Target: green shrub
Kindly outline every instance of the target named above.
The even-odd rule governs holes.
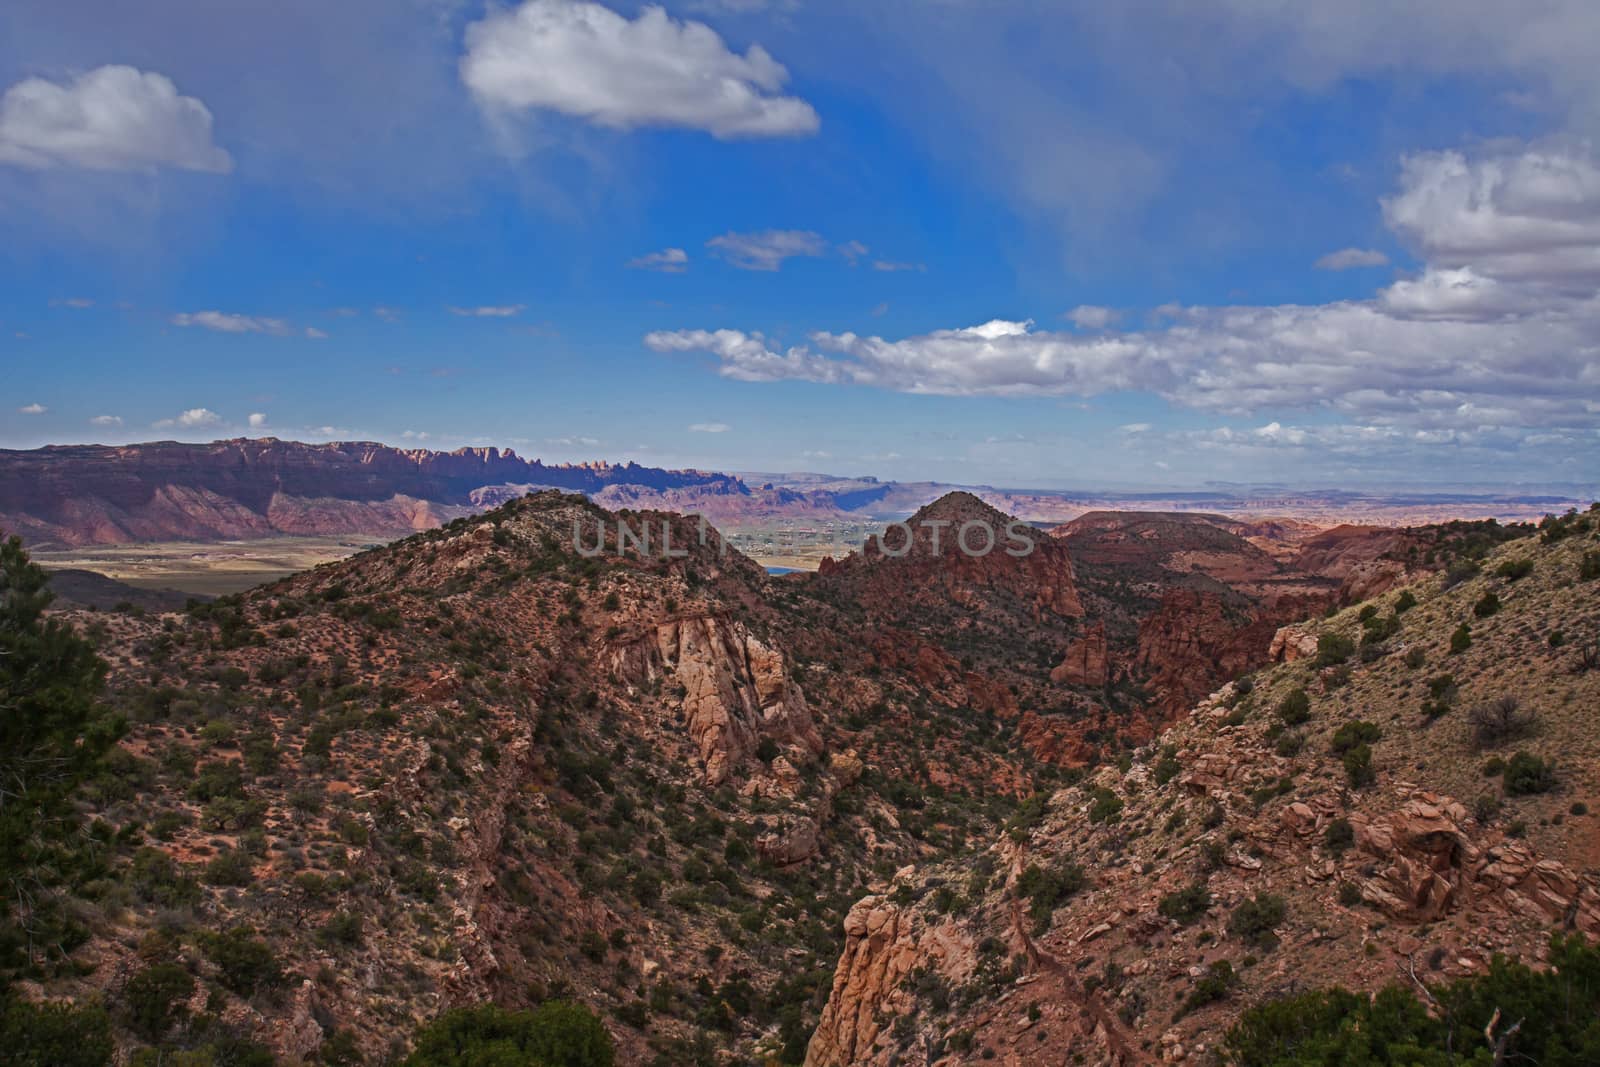
[[[1298,726],[1310,720],[1310,698],[1303,688],[1296,688],[1287,694],[1277,706],[1275,713],[1279,720],[1286,726]]]
[[[1360,719],[1343,724],[1335,733],[1331,743],[1332,751],[1336,754],[1343,754],[1360,745],[1374,743],[1381,738],[1381,730],[1376,724]]]
[[[1255,947],[1265,949],[1275,947],[1278,941],[1273,931],[1284,922],[1287,910],[1283,897],[1259,892],[1254,898],[1243,901],[1235,909],[1229,921],[1229,932]]]
[[[1195,882],[1189,886],[1165,895],[1158,904],[1158,910],[1160,914],[1186,927],[1201,918],[1212,906],[1212,897],[1205,882]]]
[[[1458,654],[1464,652],[1471,646],[1471,629],[1468,623],[1462,622],[1452,634],[1450,641],[1450,654]]]
[[[614,1067],[615,1053],[612,1041],[601,1020],[582,1005],[557,1000],[546,1002],[533,1011],[512,1011],[489,1005],[451,1010],[423,1027],[417,1035],[414,1050],[404,1062],[404,1067]]]
[[[1394,609],[1396,615],[1402,614],[1416,606],[1418,602],[1411,590],[1407,589],[1401,592],[1398,597]]]
[[[1376,773],[1372,765],[1372,752],[1369,744],[1361,743],[1346,751],[1343,756],[1343,765],[1350,785],[1354,788],[1363,788],[1373,783],[1376,779]]]
[[[240,887],[246,886],[254,882],[253,862],[250,856],[242,850],[234,849],[219,853],[207,864],[204,873],[204,881],[208,884],[217,886]]]
[[[1088,819],[1093,824],[1119,821],[1125,803],[1117,794],[1107,788],[1099,787],[1093,791],[1094,800],[1088,811]]]
[[[1580,562],[1579,573],[1580,580],[1587,581],[1600,579],[1600,551],[1589,551],[1584,554]]]
[[[1330,632],[1318,636],[1317,652],[1312,665],[1318,668],[1338,665],[1346,662],[1355,651],[1355,643],[1353,639],[1344,635]]]
[[[1545,793],[1554,789],[1557,784],[1555,761],[1547,761],[1526,752],[1520,751],[1513,755],[1506,765],[1503,782],[1506,793],[1511,796],[1521,796]]]
[[[285,976],[270,946],[255,936],[254,930],[246,926],[236,926],[222,933],[206,932],[199,936],[200,945],[207,958],[218,968],[219,978],[223,986],[241,996],[248,997],[258,992],[275,988],[283,984]]]
[[[1497,594],[1491,591],[1484,594],[1474,605],[1474,615],[1479,618],[1486,618],[1492,616],[1500,611],[1501,605]]]
[[[1330,822],[1324,832],[1323,841],[1324,848],[1337,857],[1354,845],[1354,832],[1352,824],[1346,818],[1336,818]]]
[[[1532,573],[1534,565],[1531,559],[1506,560],[1496,570],[1497,575],[1510,581],[1516,581]]]
[[[1018,878],[1016,888],[1019,895],[1027,898],[1031,901],[1030,914],[1037,923],[1046,924],[1054,911],[1087,885],[1087,878],[1081,866],[1075,863],[1068,863],[1043,867],[1031,863]]]
[[[1530,712],[1523,710],[1517,697],[1508,694],[1473,706],[1468,716],[1477,744],[1482,747],[1495,747],[1530,733],[1536,724],[1536,717]]]
[[[1181,765],[1177,757],[1175,747],[1168,745],[1163,750],[1153,770],[1154,781],[1159,785],[1164,785],[1175,777],[1181,770]]]
[[[122,993],[128,1027],[140,1038],[149,1042],[159,1042],[166,1034],[187,1012],[186,1002],[195,989],[194,978],[182,967],[173,963],[157,963],[134,975],[128,982]]]
[[[1182,1006],[1179,1015],[1185,1015],[1202,1007],[1225,999],[1238,981],[1230,962],[1226,960],[1219,960],[1210,964],[1205,975],[1199,979]]]
[[[1451,1064],[1531,1063],[1572,1065],[1596,1062],[1595,1017],[1600,1014],[1600,953],[1580,936],[1552,936],[1548,965],[1536,969],[1496,954],[1486,973],[1429,988],[1426,1004],[1407,983],[1394,983],[1372,996],[1336,988],[1297,994],[1264,1002],[1242,1013],[1225,1037],[1223,1060],[1239,1067],[1301,1067],[1305,1065],[1361,1064],[1370,1067],[1444,1067]],[[1485,1032],[1497,1018],[1492,1040],[1502,1045],[1497,1054]]]
[[[109,1017],[97,1007],[81,1008],[63,1004],[35,1004],[16,998],[7,991],[0,991],[0,1046],[8,1063],[16,1067],[104,1067],[111,1063],[115,1049]]]

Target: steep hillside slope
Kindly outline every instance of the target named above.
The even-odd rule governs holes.
[[[1039,781],[1000,717],[1002,686],[914,643],[865,667],[874,635],[847,616],[769,576],[695,520],[654,512],[610,513],[581,498],[546,492],[181,615],[113,612],[73,615],[109,656],[114,699],[132,723],[128,738],[83,799],[104,836],[103,877],[82,887],[75,908],[86,943],[35,954],[32,995],[109,1003],[123,1047],[214,1048],[223,1037],[263,1042],[288,1061],[351,1049],[376,1062],[446,1006],[492,1000],[515,1006],[565,994],[605,1016],[626,1063],[683,1064],[801,1058],[842,942],[842,917],[867,884],[910,862],[933,862],[990,835]],[[194,982],[179,1009],[142,1022],[137,1007],[154,967]]]
[[[1007,833],[977,858],[903,870],[853,907],[845,924],[848,941],[806,1063],[816,1067],[931,1061],[959,1064],[1206,1062],[1242,1009],[1273,997],[1335,983],[1361,990],[1483,973],[1496,952],[1539,961],[1551,930],[1600,935],[1600,730],[1600,513],[1590,512],[1497,548],[1477,571],[1467,566],[1286,632],[1275,644],[1286,661],[1223,688],[1135,757],[1023,808]]]

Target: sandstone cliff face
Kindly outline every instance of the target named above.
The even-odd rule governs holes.
[[[894,1044],[884,1040],[887,1022],[914,1009],[914,997],[903,987],[914,971],[933,974],[941,981],[961,982],[971,974],[977,961],[974,943],[959,930],[949,926],[928,927],[919,912],[893,904],[884,896],[867,896],[857,903],[844,919],[845,949],[835,972],[830,998],[806,1052],[805,1067],[846,1067],[887,1065],[899,1061]]]
[[[1061,663],[1051,671],[1050,677],[1052,682],[1059,685],[1104,686],[1109,678],[1104,622],[1096,621],[1089,626],[1082,635],[1069,645]]]
[[[819,755],[823,747],[802,691],[789,680],[784,655],[752,636],[742,624],[713,617],[693,617],[660,622],[652,634],[612,653],[613,669],[636,683],[647,683],[668,675],[683,689],[681,705],[690,735],[700,752],[707,784],[721,785],[741,762],[752,755],[763,736],[794,746],[807,757]]]

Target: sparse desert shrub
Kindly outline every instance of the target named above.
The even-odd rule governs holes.
[[[1342,754],[1362,744],[1369,744],[1377,741],[1381,736],[1381,730],[1376,724],[1361,720],[1356,720],[1344,724],[1335,732],[1331,743],[1332,751],[1336,754]]]
[[[1600,579],[1600,551],[1587,551],[1582,557],[1579,568],[1579,579],[1585,581]]]
[[[159,1042],[186,1013],[185,1003],[195,988],[194,978],[182,967],[173,963],[157,963],[134,975],[123,989],[122,998],[127,1025],[136,1035],[148,1042]]]
[[[1086,885],[1087,879],[1082,867],[1074,862],[1042,867],[1031,863],[1019,877],[1016,884],[1018,894],[1030,900],[1030,914],[1037,924],[1047,924],[1052,913]]]
[[[1238,981],[1230,962],[1226,960],[1212,962],[1203,978],[1199,979],[1182,1006],[1179,1014],[1184,1015],[1205,1006],[1225,999]]]
[[[1502,803],[1499,798],[1491,794],[1482,794],[1474,801],[1474,816],[1480,824],[1489,825],[1500,814]]]
[[[1165,895],[1158,904],[1158,910],[1160,914],[1184,926],[1190,925],[1204,915],[1212,905],[1212,897],[1205,882],[1195,882],[1189,886]]]
[[[1114,791],[1101,787],[1094,790],[1094,800],[1088,811],[1088,820],[1095,824],[1118,821],[1125,803]]]
[[[254,930],[246,926],[236,926],[224,932],[203,932],[199,938],[201,947],[209,960],[218,968],[219,978],[224,987],[244,997],[282,985],[285,976],[270,946],[255,936]]]
[[[1497,747],[1531,732],[1536,724],[1536,718],[1532,712],[1524,710],[1519,699],[1511,694],[1500,697],[1474,705],[1469,713],[1469,722],[1478,745],[1485,748]]]
[[[1506,793],[1511,796],[1521,796],[1541,794],[1552,790],[1557,786],[1556,767],[1555,762],[1545,760],[1526,752],[1518,751],[1507,763],[1503,780]]]
[[[112,1039],[110,1018],[98,1007],[80,1008],[58,1003],[34,1004],[17,996],[8,995],[0,999],[0,1046],[11,1063],[24,1067],[105,1067],[111,1063],[116,1046]]]
[[[1276,927],[1282,924],[1286,916],[1287,908],[1283,897],[1274,894],[1258,893],[1254,898],[1243,901],[1235,909],[1229,921],[1229,932],[1256,948],[1269,949],[1276,946],[1278,940],[1273,932]]]
[[[1474,605],[1474,615],[1479,618],[1485,618],[1493,616],[1501,610],[1501,604],[1497,594],[1491,591],[1484,594]]]
[[[1354,845],[1354,832],[1352,824],[1346,818],[1338,818],[1331,821],[1324,832],[1323,841],[1324,848],[1335,856],[1340,855]]]
[[[1343,764],[1349,784],[1354,788],[1363,788],[1373,783],[1376,779],[1376,774],[1372,764],[1372,752],[1369,744],[1361,743],[1346,751],[1343,756]]]
[[[1360,904],[1363,898],[1358,885],[1352,882],[1345,881],[1340,884],[1338,896],[1339,902],[1346,907],[1354,907]]]
[[[1305,743],[1305,735],[1298,731],[1286,731],[1278,737],[1275,747],[1277,755],[1287,758],[1297,755],[1303,750]]]
[[[1338,665],[1346,662],[1355,651],[1355,644],[1352,638],[1336,633],[1323,633],[1318,639],[1316,655],[1313,660],[1313,666],[1318,668]]]
[[[1533,561],[1529,559],[1507,560],[1499,565],[1495,573],[1500,577],[1512,581],[1521,579],[1532,573],[1534,566]]]
[[[1310,719],[1310,698],[1303,688],[1296,688],[1287,694],[1277,707],[1275,713],[1280,721],[1291,727],[1303,724]]]
[[[510,1011],[490,1004],[448,1011],[418,1032],[413,1053],[403,1062],[405,1067],[485,1067],[491,1065],[527,1064],[554,1067],[612,1067],[616,1060],[612,1040],[600,1019],[582,1005],[556,1000],[544,1003],[533,1011]]]
[[[1396,615],[1402,614],[1416,606],[1418,602],[1411,590],[1405,589],[1398,595],[1394,609]]]
[[[1458,654],[1465,652],[1471,645],[1471,629],[1468,623],[1462,622],[1452,634],[1450,641],[1450,654]]]
[[[254,879],[252,858],[242,850],[234,849],[219,853],[207,864],[204,873],[204,881],[208,884],[216,886],[241,887],[249,885]]]
[[[1477,560],[1463,559],[1451,563],[1446,572],[1443,588],[1447,590],[1475,577],[1481,572],[1482,566]]]
[[[1417,669],[1425,665],[1426,661],[1426,653],[1424,649],[1420,647],[1413,647],[1407,651],[1403,659],[1404,665],[1411,669]]]

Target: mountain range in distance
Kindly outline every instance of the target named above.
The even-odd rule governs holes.
[[[548,464],[493,447],[438,451],[398,448],[374,442],[305,443],[268,438],[192,443],[168,441],[116,446],[74,445],[0,451],[0,528],[19,535],[35,550],[157,542],[217,542],[295,536],[388,539],[431,528],[543,488],[576,492],[612,509],[655,509],[702,515],[734,536],[804,526],[866,524],[900,520],[953,490],[967,490],[1002,511],[1041,526],[1065,523],[1097,510],[1214,512],[1240,517],[1289,519],[1323,528],[1341,524],[1406,525],[1461,519],[1526,520],[1583,504],[1581,497],[1553,493],[1439,493],[1264,489],[1229,486],[1177,492],[1110,492],[1000,488],[819,474],[669,470],[630,463]],[[763,557],[760,537],[744,547]]]

